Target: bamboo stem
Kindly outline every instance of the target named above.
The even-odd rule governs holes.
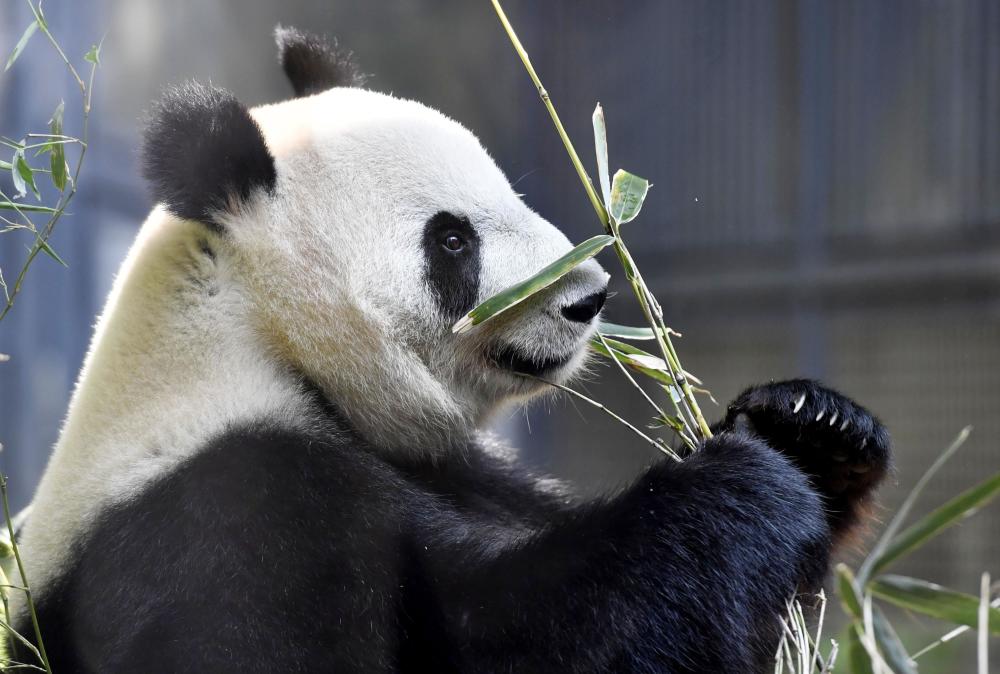
[[[29,0],[29,4],[42,30],[56,48],[59,54],[80,86],[83,95],[82,132],[78,141],[80,150],[72,176],[69,190],[62,193],[57,203],[56,209],[52,214],[41,232],[37,232],[31,220],[15,205],[14,210],[29,223],[31,229],[36,232],[36,240],[29,250],[28,256],[11,286],[4,285],[5,304],[0,311],[1,322],[13,307],[27,273],[38,254],[45,249],[57,223],[76,194],[79,177],[88,147],[89,121],[91,107],[93,87],[97,64],[93,62],[87,84],[83,82],[45,25],[45,23]]]
[[[605,208],[595,190],[593,184],[582,163],[570,139],[548,94],[534,68],[527,53],[516,34],[498,0],[491,0],[494,8],[517,53],[525,67],[535,87],[553,122],[573,165],[602,224],[609,233],[609,217]]]
[[[32,625],[37,643],[38,655],[47,672],[51,674],[51,668],[45,648],[32,594],[18,546],[15,537],[15,533],[9,507],[6,477],[0,473],[0,497],[2,501],[3,513],[10,539],[10,543],[23,586]]]
[[[523,64],[552,120],[558,134],[594,209],[605,231],[615,237],[614,247],[646,319],[655,334],[658,346],[679,390],[682,406],[671,394],[671,400],[680,419],[687,425],[697,429],[697,434],[706,439],[713,436],[685,376],[675,349],[666,331],[661,309],[646,285],[621,237],[617,223],[610,217],[576,151],[549,96],[531,62],[530,58],[515,32],[498,0],[491,0],[496,13]],[[685,437],[685,442],[693,449],[693,443]]]

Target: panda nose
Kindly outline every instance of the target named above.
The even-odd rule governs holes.
[[[561,312],[566,319],[575,322],[586,323],[592,320],[601,310],[606,300],[607,294],[606,288],[604,290],[587,296],[570,305],[562,307]]]

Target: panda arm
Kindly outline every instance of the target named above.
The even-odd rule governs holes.
[[[714,428],[716,432],[740,428],[766,440],[769,445],[787,457],[807,475],[813,488],[822,496],[827,518],[834,540],[838,543],[863,530],[871,508],[875,489],[892,468],[889,434],[879,420],[863,407],[840,393],[811,380],[800,379],[749,387],[728,406],[726,417]]]
[[[395,463],[403,474],[422,489],[453,504],[458,509],[480,520],[538,527],[547,524],[553,517],[569,508],[574,499],[559,481],[536,473],[515,462],[513,456],[499,456],[476,444],[472,444],[459,453],[430,462],[407,464]]]
[[[463,658],[460,669],[481,672],[504,671],[753,671],[773,651],[784,603],[798,587],[815,588],[825,572],[828,552],[827,528],[818,497],[800,471],[765,443],[741,433],[724,433],[707,442],[703,450],[682,464],[664,463],[654,467],[619,497],[570,509],[543,528],[500,541],[493,529],[459,526],[445,518],[427,517],[423,524],[425,563],[450,634]]]

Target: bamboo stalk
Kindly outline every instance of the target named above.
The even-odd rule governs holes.
[[[662,310],[643,280],[621,237],[617,223],[610,217],[576,151],[549,96],[531,62],[530,58],[509,21],[498,0],[491,0],[496,13],[552,120],[557,132],[593,207],[605,231],[615,237],[614,247],[647,322],[654,332],[658,346],[679,390],[682,405],[671,395],[671,400],[681,420],[696,430],[695,435],[705,439],[710,438],[712,434],[684,372],[663,320]],[[687,444],[694,450],[694,445],[686,439]]]

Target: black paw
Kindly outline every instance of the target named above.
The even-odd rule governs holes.
[[[845,396],[810,380],[792,380],[749,388],[728,407],[723,426],[727,428],[746,427],[788,457],[808,475],[815,488],[824,496],[835,528],[841,528],[853,524],[871,492],[885,476],[891,465],[890,439],[887,430],[871,413]]]

